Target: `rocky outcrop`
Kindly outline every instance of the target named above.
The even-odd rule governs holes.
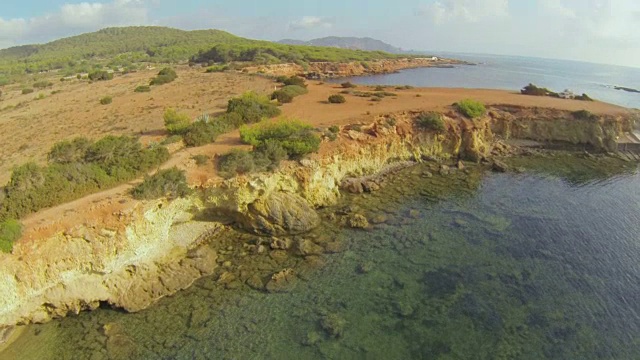
[[[281,192],[275,192],[266,197],[260,198],[248,205],[247,212],[238,214],[239,223],[244,230],[260,235],[270,235],[274,236],[287,235],[293,235],[307,232],[318,226],[320,222],[320,218],[314,209],[310,206],[306,200],[296,194]]]
[[[431,58],[402,58],[398,59],[385,59],[373,61],[356,61],[344,63],[334,62],[313,62],[304,67],[295,63],[267,65],[248,67],[242,70],[251,73],[258,73],[276,76],[283,75],[287,76],[300,75],[311,78],[340,77],[344,77],[379,74],[390,73],[405,69],[424,67],[440,67],[451,66],[457,64],[467,64],[466,62],[450,59],[442,59],[434,60]]]

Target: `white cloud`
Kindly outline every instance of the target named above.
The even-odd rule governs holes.
[[[329,19],[321,17],[313,16],[305,16],[300,19],[293,21],[289,24],[289,29],[292,30],[310,29],[317,28],[330,28],[334,25]]]
[[[64,4],[56,12],[26,19],[22,18],[8,19],[0,18],[0,47],[5,47],[28,43],[49,41],[61,37],[84,32],[92,31],[111,26],[140,25],[149,23],[147,6],[144,0],[113,0],[109,2],[84,2],[76,4]]]
[[[439,0],[428,4],[422,4],[416,10],[416,15],[425,16],[430,17],[434,23],[440,24],[452,21],[476,22],[486,18],[504,17],[509,15],[508,6],[509,0]]]

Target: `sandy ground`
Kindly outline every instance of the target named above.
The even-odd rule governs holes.
[[[133,92],[135,86],[146,83],[154,72],[132,74],[110,81],[91,84],[81,82],[56,84],[63,92],[40,100],[29,100],[27,105],[10,110],[0,111],[0,133],[15,134],[16,141],[5,141],[0,144],[0,182],[7,182],[11,166],[32,159],[43,161],[51,145],[57,141],[81,135],[95,138],[110,134],[142,134],[144,139],[160,140],[164,136],[162,114],[165,107],[176,107],[195,117],[203,113],[221,111],[230,97],[251,89],[262,92],[272,91],[274,83],[259,77],[237,74],[205,74],[200,70],[184,68],[178,70],[179,78],[173,83],[154,88],[151,93],[138,94]],[[373,102],[369,99],[348,95],[346,104],[327,104],[328,96],[344,90],[337,84],[309,82],[310,93],[296,98],[293,103],[282,106],[284,116],[303,120],[317,127],[324,127],[370,121],[375,114],[412,110],[445,110],[454,102],[467,98],[479,100],[487,104],[510,104],[531,107],[548,107],[572,111],[584,109],[601,114],[626,113],[628,109],[599,102],[587,102],[528,96],[509,91],[436,88],[397,90],[390,86],[385,89],[398,95],[384,98],[381,102]],[[75,201],[38,212],[23,219],[25,229],[21,245],[49,236],[74,224],[117,223],[119,212],[136,204],[126,193],[135,181]],[[206,183],[215,173],[212,163],[198,168],[191,157],[200,153],[212,157],[240,146],[239,133],[236,131],[219,137],[215,143],[203,147],[178,150],[162,168],[176,166],[187,171],[190,183],[197,185]],[[6,102],[16,102],[33,99],[33,95],[11,95]],[[106,94],[115,97],[111,105],[102,106],[97,102]],[[372,91],[373,87],[358,87],[358,91]]]

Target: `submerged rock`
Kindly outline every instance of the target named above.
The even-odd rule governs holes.
[[[270,292],[285,292],[289,291],[296,279],[293,269],[289,268],[273,274],[266,286],[266,290]]]
[[[494,160],[492,167],[492,168],[494,171],[504,173],[508,171],[509,169],[508,165],[498,160]]]
[[[312,207],[301,197],[295,194],[280,192],[276,192],[265,198],[259,199],[248,206],[248,213],[239,215],[239,223],[244,230],[261,235],[270,235],[274,236],[285,235],[293,235],[303,233],[312,230],[320,224],[320,217]]]
[[[369,222],[366,217],[360,214],[355,214],[351,216],[350,216],[347,221],[348,226],[352,228],[360,228],[364,229],[369,227]]]

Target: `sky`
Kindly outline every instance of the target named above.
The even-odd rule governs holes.
[[[640,67],[640,0],[354,0],[291,1],[287,0],[223,0],[97,0],[93,1],[53,0],[4,0],[0,12],[0,48],[35,43],[42,43],[111,26],[146,25],[170,26],[187,30],[212,28],[224,30],[243,37],[267,40],[293,39],[306,40],[327,36],[369,36],[408,50],[515,55],[577,60]]]

